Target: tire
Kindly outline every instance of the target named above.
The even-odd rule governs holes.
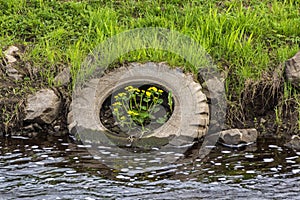
[[[138,82],[142,82],[159,85],[163,87],[168,91],[172,91],[174,102],[174,109],[170,119],[160,127],[152,131],[151,134],[142,137],[149,138],[153,137],[158,138],[179,137],[196,139],[203,137],[207,131],[209,123],[209,108],[205,94],[201,91],[202,89],[201,85],[193,80],[192,75],[187,75],[176,69],[172,69],[167,65],[163,63],[155,63],[149,62],[144,64],[136,63],[132,63],[128,66],[119,68],[106,74],[100,78],[90,80],[83,89],[74,91],[70,112],[68,118],[69,129],[70,133],[74,134],[87,129],[93,132],[104,132],[112,137],[120,137],[111,132],[101,123],[99,113],[102,105],[109,95],[123,86]]]

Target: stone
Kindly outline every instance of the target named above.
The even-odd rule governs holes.
[[[58,85],[59,86],[63,86],[67,85],[70,81],[71,76],[70,69],[71,68],[66,67],[68,68],[66,68],[57,75],[54,79],[54,84]]]
[[[290,138],[292,139],[284,145],[290,148],[297,149],[295,150],[300,150],[300,136],[296,135],[294,135]]]
[[[21,80],[23,77],[24,76],[20,74],[18,70],[16,70],[13,66],[13,62],[14,64],[17,60],[16,55],[18,55],[19,50],[20,51],[18,47],[14,46],[10,46],[8,49],[3,52],[6,59],[6,65],[3,66],[4,70],[8,77],[13,78],[15,80]]]
[[[256,129],[230,129],[228,130],[227,130],[219,132],[219,136],[221,140],[221,142],[227,145],[236,145],[244,143],[246,144],[250,144],[256,142],[258,135],[258,133]]]
[[[24,120],[27,121],[35,122],[41,124],[51,124],[58,116],[61,104],[61,99],[55,94],[53,90],[49,89],[42,89],[35,93],[37,94],[30,95],[28,96],[25,110],[26,116]]]
[[[220,81],[217,77],[209,79],[208,80],[203,83],[202,82],[203,90],[204,94],[206,95],[208,99],[220,99],[220,95],[224,95],[225,94],[224,83],[223,79],[221,80]],[[209,89],[213,89],[214,90],[209,90]],[[210,88],[207,87],[209,86]]]
[[[17,59],[15,57],[16,54],[19,50],[19,48],[15,46],[10,46],[8,49],[3,52],[5,57],[7,61],[7,63],[13,63],[17,61]]]
[[[21,80],[23,77],[24,76],[17,71],[19,70],[16,70],[13,66],[12,68],[11,64],[7,64],[9,65],[4,66],[5,71],[8,77],[13,78],[15,80]]]
[[[297,53],[297,54],[285,62],[285,66],[286,66],[285,70],[286,78],[290,81],[293,86],[299,89],[300,89],[300,52]]]

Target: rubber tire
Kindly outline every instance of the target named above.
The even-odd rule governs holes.
[[[103,103],[112,92],[125,85],[130,85],[130,83],[144,81],[162,86],[169,91],[172,91],[174,100],[174,109],[172,114],[168,121],[149,135],[144,137],[151,137],[164,138],[172,136],[181,136],[195,138],[201,138],[206,134],[209,123],[209,108],[205,94],[202,92],[202,88],[200,84],[194,81],[192,75],[184,74],[180,70],[172,69],[167,65],[163,63],[155,63],[149,62],[144,64],[136,63],[130,63],[128,66],[119,68],[106,74],[100,78],[90,80],[84,88],[74,91],[70,112],[68,117],[69,131],[74,134],[78,130],[88,129],[94,131],[99,131],[109,133],[110,131],[106,129],[100,121],[99,112]]]

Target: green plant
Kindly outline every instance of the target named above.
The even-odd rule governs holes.
[[[140,133],[140,137],[142,137],[144,133],[151,130],[145,126],[154,121],[155,123],[162,124],[166,122],[171,113],[173,104],[172,92],[168,92],[168,103],[170,111],[161,116],[156,114],[162,109],[163,98],[162,97],[164,91],[154,86],[152,86],[147,89],[141,89],[131,86],[126,86],[124,91],[118,93],[114,98],[115,102],[112,104],[113,114],[117,122],[123,128],[128,131],[136,131],[136,130]]]
[[[282,125],[282,107],[280,106],[276,106],[274,110],[275,112],[275,123],[280,126]]]

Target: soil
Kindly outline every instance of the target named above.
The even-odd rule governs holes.
[[[55,93],[61,97],[63,106],[62,107],[59,118],[55,120],[52,124],[42,124],[34,123],[32,124],[24,122],[26,99],[28,95],[32,94],[42,88],[50,88],[45,78],[41,76],[41,72],[39,67],[34,67],[30,61],[25,61],[21,58],[25,50],[26,50],[24,46],[17,46],[20,50],[15,57],[18,60],[10,65],[18,71],[18,75],[21,75],[22,79],[20,80],[16,80],[12,77],[8,76],[5,69],[5,65],[9,65],[3,57],[0,61],[0,132],[0,136],[6,136],[17,135],[33,137],[39,135],[47,135],[60,136],[68,133],[67,126],[67,119],[68,107],[70,103],[70,95],[68,91],[68,86],[56,87],[58,88],[51,87],[55,92]]]
[[[232,99],[228,101],[226,117],[226,128],[256,128],[260,132],[261,136],[284,137],[288,138],[295,134],[300,134],[298,122],[298,116],[296,100],[299,96],[287,100],[284,96],[284,79],[283,66],[279,66],[275,74],[266,74],[264,79],[256,82],[251,82],[247,83],[241,96]],[[39,75],[38,69],[33,67],[31,63],[21,60],[21,57],[18,57],[18,61],[12,65],[16,68],[23,77],[19,82],[8,76],[7,75],[3,66],[7,64],[3,58],[0,64],[1,68],[0,73],[0,134],[4,136],[13,135],[19,135],[34,136],[38,134],[46,134],[59,135],[68,133],[67,126],[67,115],[71,97],[68,86],[52,88],[62,97],[63,104],[60,116],[56,121],[49,125],[43,124],[25,124],[23,120],[25,116],[24,109],[27,96],[41,88],[50,87],[45,79]],[[108,118],[107,126],[113,131],[118,132],[117,127],[113,119],[112,114],[107,103],[100,117]],[[275,107],[279,108],[276,114]],[[294,88],[291,94],[297,90]],[[280,116],[278,119],[278,112],[280,112]]]
[[[300,134],[298,121],[299,114],[297,110],[298,105],[297,104],[296,98],[300,99],[299,93],[296,95],[296,88],[293,88],[290,92],[293,97],[288,99],[284,97],[284,87],[285,82],[284,75],[284,68],[281,64],[274,72],[273,74],[266,74],[264,78],[256,82],[247,82],[241,97],[239,99],[235,99],[235,102],[241,102],[239,103],[229,102],[227,106],[228,106],[226,121],[228,126],[232,128],[248,128],[255,127],[261,135],[266,136],[290,138],[289,137],[294,134]]]

